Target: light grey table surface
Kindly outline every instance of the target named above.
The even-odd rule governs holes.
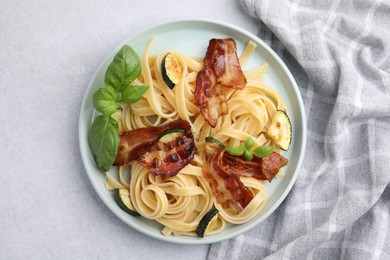
[[[185,245],[171,244],[150,238],[132,229],[115,216],[100,200],[89,181],[80,157],[78,137],[78,120],[82,99],[90,79],[100,63],[112,49],[130,35],[151,25],[173,19],[197,17],[211,18],[232,23],[256,34],[256,22],[246,15],[236,0],[164,1],[70,1],[66,0],[50,1],[28,1],[0,0],[0,188],[2,194],[0,198],[0,259],[154,259],[206,259],[209,245]]]

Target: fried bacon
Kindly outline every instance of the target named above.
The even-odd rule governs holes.
[[[246,160],[241,156],[240,157],[231,155],[226,153],[223,159],[224,164],[229,165],[230,171],[241,176],[252,177],[261,180],[266,180],[271,181],[278,172],[283,167],[288,164],[288,159],[278,153],[274,152],[272,154],[264,158],[259,158],[255,156],[250,161]]]
[[[242,71],[236,51],[236,44],[233,38],[229,38],[227,39],[211,39],[204,59],[204,66],[197,76],[196,82],[195,97],[200,107],[201,113],[211,127],[215,127],[219,117],[228,113],[226,97],[223,93],[221,87],[223,86],[238,89],[243,89],[247,82],[245,77]]]
[[[151,147],[150,151],[142,155],[138,160],[142,165],[149,169],[150,172],[156,175],[161,175],[174,176],[184,167],[193,160],[195,152],[195,148],[194,139],[190,138],[185,135],[181,135],[175,140],[167,143],[157,142]]]
[[[208,158],[207,162],[203,166],[202,173],[203,171],[203,176],[207,179],[210,184],[213,194],[216,198],[219,203],[225,208],[230,208],[238,213],[242,211],[249,203],[253,199],[254,195],[252,191],[244,186],[244,185],[240,180],[238,175],[233,173],[230,169],[229,165],[224,164],[223,161],[225,150],[221,149]]]
[[[114,165],[118,166],[127,164],[134,160],[138,160],[142,165],[149,169],[152,174],[174,176],[185,166],[193,160],[196,149],[193,136],[191,132],[191,125],[186,121],[180,119],[161,126],[154,126],[131,130],[120,135],[120,142],[117,155],[114,162]],[[166,144],[158,141],[161,135],[166,129],[180,128],[185,130],[185,132],[174,140]]]
[[[209,157],[203,168],[203,174],[210,184],[213,194],[222,207],[231,209],[238,213],[242,211],[253,198],[253,194],[252,191],[245,187],[239,178],[240,176],[251,177],[258,179],[271,181],[275,175],[279,172],[280,168],[288,164],[288,160],[284,157],[274,151],[270,156],[263,158],[254,157],[253,160],[249,161],[240,156],[234,156],[229,154],[223,149],[218,149],[214,154]]]

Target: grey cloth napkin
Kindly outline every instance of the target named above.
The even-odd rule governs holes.
[[[263,222],[251,230],[233,239],[212,245],[209,254],[210,259],[390,259],[390,104],[390,1],[344,0],[325,1],[241,0],[241,4],[248,14],[259,19],[259,37],[272,47],[287,65],[298,83],[305,105],[305,110],[308,121],[307,147],[303,165],[296,183],[289,195],[279,208]]]

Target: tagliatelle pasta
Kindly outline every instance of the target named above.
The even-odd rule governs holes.
[[[172,235],[195,235],[195,231],[201,219],[212,207],[216,207],[219,211],[218,217],[213,222],[204,235],[211,235],[222,231],[227,223],[240,224],[247,222],[259,213],[267,200],[267,194],[265,182],[251,177],[240,177],[245,186],[252,190],[254,197],[244,210],[238,214],[229,209],[224,209],[214,198],[209,184],[202,174],[202,167],[206,160],[206,148],[205,137],[211,136],[232,147],[243,144],[250,136],[253,140],[256,146],[273,144],[266,134],[272,118],[276,111],[286,109],[283,101],[276,91],[266,85],[263,80],[268,67],[267,63],[250,70],[245,70],[245,66],[256,47],[255,43],[249,42],[240,59],[243,71],[247,81],[246,87],[242,90],[227,88],[223,89],[227,99],[229,113],[220,117],[215,128],[211,128],[201,115],[200,110],[194,95],[197,74],[203,67],[202,59],[193,57],[171,50],[162,51],[156,55],[150,55],[155,40],[152,40],[146,47],[142,57],[142,74],[133,84],[149,86],[149,90],[138,102],[124,107],[123,114],[123,126],[125,131],[161,124],[181,118],[191,123],[191,129],[194,137],[197,150],[194,160],[180,171],[176,176],[166,177],[150,174],[148,170],[135,161],[126,166],[120,166],[117,179],[107,172],[108,188],[125,188],[130,190],[130,198],[133,208],[145,218],[152,219],[163,225],[162,232],[165,236]],[[183,69],[178,83],[171,89],[165,84],[161,71],[161,65],[164,58],[168,53],[173,54],[181,64]],[[128,181],[125,177],[126,173],[131,176]]]

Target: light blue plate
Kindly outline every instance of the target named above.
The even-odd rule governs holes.
[[[272,49],[256,36],[236,26],[222,22],[205,19],[189,19],[169,22],[153,26],[130,37],[116,47],[103,62],[93,76],[83,99],[79,121],[79,139],[82,158],[88,176],[94,188],[102,200],[112,212],[131,227],[154,238],[170,242],[186,244],[199,244],[214,243],[234,237],[250,229],[264,220],[278,207],[288,194],[296,180],[303,159],[306,143],[306,122],[303,104],[297,85],[287,67]],[[156,54],[162,50],[171,49],[183,52],[189,55],[204,57],[210,38],[223,38],[232,37],[237,42],[238,54],[242,52],[249,40],[259,44],[244,70],[250,69],[266,62],[269,64],[269,70],[266,74],[265,83],[276,90],[283,97],[288,110],[293,130],[292,142],[289,151],[283,154],[289,159],[289,164],[284,168],[285,176],[274,180],[267,184],[269,199],[260,213],[253,219],[245,224],[237,225],[228,225],[224,231],[218,234],[202,238],[181,236],[164,237],[161,233],[162,226],[154,221],[140,217],[136,218],[129,215],[120,209],[114,200],[112,193],[105,188],[105,175],[95,167],[87,142],[87,134],[93,119],[94,111],[92,100],[93,93],[99,88],[103,86],[105,71],[113,57],[124,44],[128,44],[135,49],[140,56],[148,43],[155,36],[156,40],[150,51],[151,54]]]

